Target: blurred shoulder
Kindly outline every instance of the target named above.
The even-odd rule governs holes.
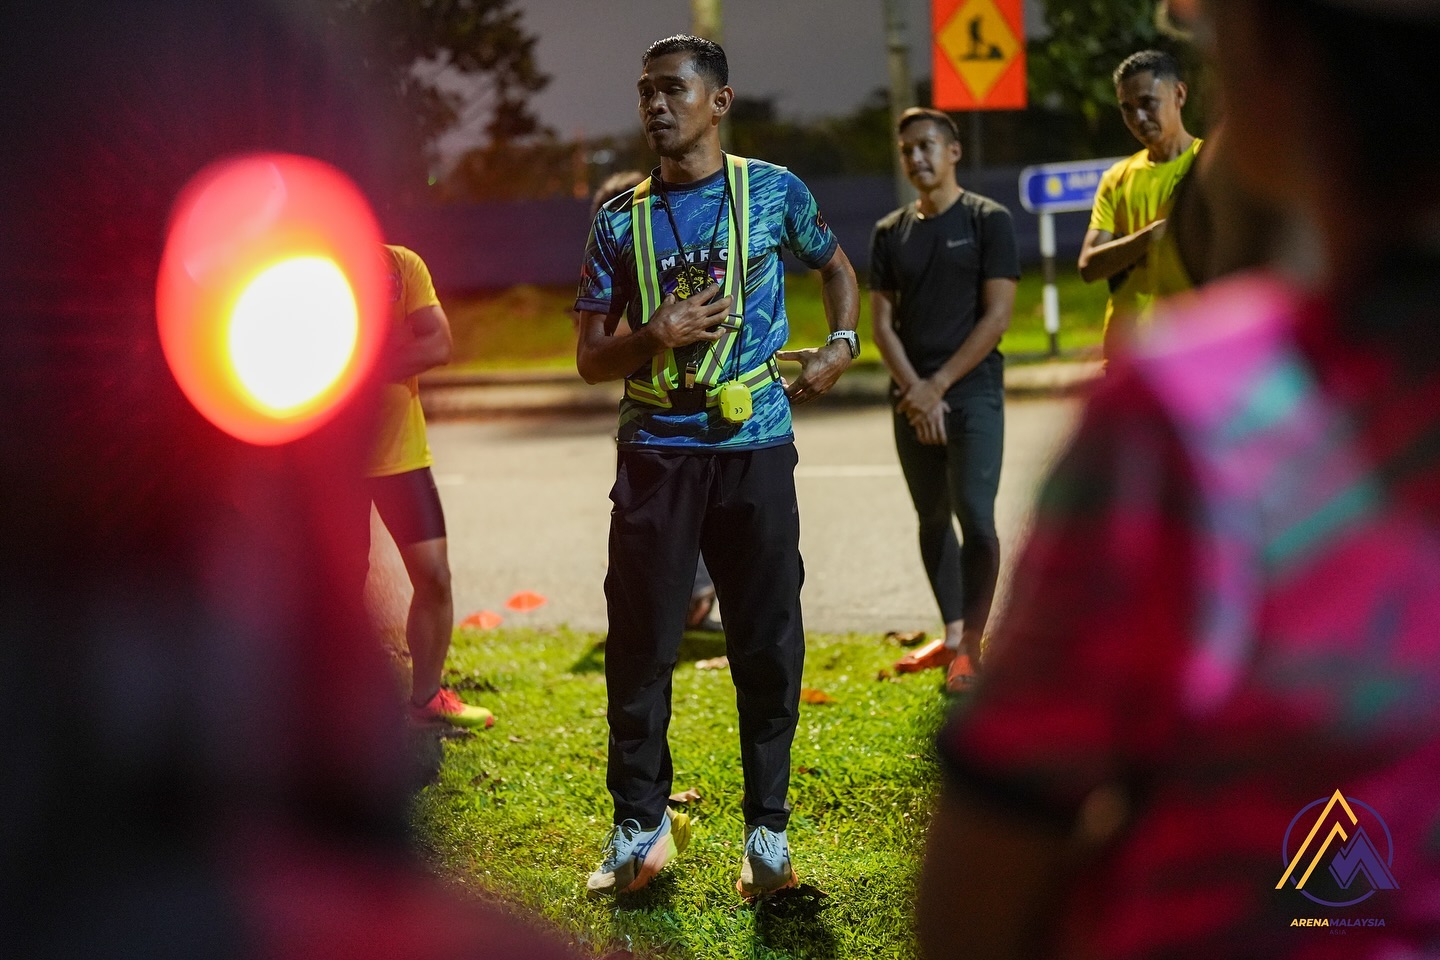
[[[1117,161],[1109,167],[1101,177],[1100,189],[1104,189],[1107,185],[1112,187],[1130,176],[1139,169],[1147,165],[1148,155],[1147,151],[1143,149],[1133,154]]]
[[[877,221],[874,228],[877,233],[893,231],[904,223],[914,218],[914,204],[908,204],[896,209],[882,217]]]
[[[424,268],[424,261],[416,252],[405,246],[389,244],[384,244],[385,248],[389,253],[396,267],[402,270],[412,269],[418,266]]]
[[[962,195],[961,199],[982,217],[997,215],[1007,219],[1011,218],[1011,211],[1006,205],[986,196],[966,190]]]
[[[601,205],[599,213],[609,218],[618,215],[627,214],[634,201],[635,194],[640,185],[635,186],[623,191],[608,199]],[[648,178],[641,183],[648,182]]]

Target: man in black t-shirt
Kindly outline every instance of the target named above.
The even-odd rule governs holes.
[[[903,167],[920,198],[879,220],[873,234],[870,279],[875,341],[892,377],[897,451],[918,517],[921,555],[946,627],[944,637],[916,650],[895,665],[899,673],[948,666],[947,688],[964,690],[974,679],[999,570],[999,544],[993,516],[1003,449],[1003,362],[997,347],[1011,316],[1019,270],[1011,213],[1002,205],[960,188],[954,173],[962,152],[954,122],[941,111],[914,107],[902,114],[897,129]],[[962,540],[957,540],[951,516],[959,520]]]

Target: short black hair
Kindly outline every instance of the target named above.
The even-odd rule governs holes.
[[[647,66],[655,58],[677,53],[689,54],[697,73],[704,75],[715,89],[728,85],[728,62],[723,48],[711,40],[687,34],[680,34],[661,39],[651,44],[642,58],[642,65]]]
[[[1168,52],[1156,49],[1147,49],[1133,54],[1122,61],[1113,74],[1113,84],[1117,87],[1124,81],[1142,73],[1152,73],[1156,79],[1168,79],[1178,83],[1184,80],[1180,63],[1176,57]]]
[[[912,107],[903,112],[897,122],[896,129],[897,137],[910,125],[917,122],[926,121],[932,122],[951,142],[960,143],[960,136],[957,124],[948,114],[937,109],[921,107]]]

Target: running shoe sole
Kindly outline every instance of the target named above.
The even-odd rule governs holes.
[[[692,827],[689,815],[671,810],[669,814],[671,824],[669,833],[654,844],[642,863],[633,881],[620,891],[626,893],[635,892],[645,887],[663,867],[685,850],[691,839]]]
[[[775,887],[763,888],[753,883],[753,875],[747,885],[746,875],[750,870],[749,862],[745,862],[742,866],[741,878],[737,880],[736,888],[741,897],[748,902],[773,894],[782,890],[794,888],[798,885],[798,877],[792,865],[790,871],[789,880]]]
[[[422,714],[412,713],[410,717],[411,723],[418,727],[434,727],[443,726],[467,729],[491,729],[495,723],[495,716],[487,710],[483,716],[462,717],[449,715],[436,712],[429,712]]]

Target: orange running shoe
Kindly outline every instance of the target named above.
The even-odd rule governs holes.
[[[956,651],[946,646],[943,639],[936,639],[914,650],[895,663],[894,668],[897,674],[920,672],[925,670],[948,667],[956,657]]]
[[[950,693],[967,693],[973,690],[979,679],[979,675],[968,656],[962,654],[954,658],[949,665],[945,683],[946,691]]]
[[[422,707],[410,706],[409,711],[411,722],[417,725],[427,725],[437,723],[446,723],[456,726],[471,728],[490,728],[496,721],[492,712],[484,708],[465,704],[452,690],[442,688]]]

